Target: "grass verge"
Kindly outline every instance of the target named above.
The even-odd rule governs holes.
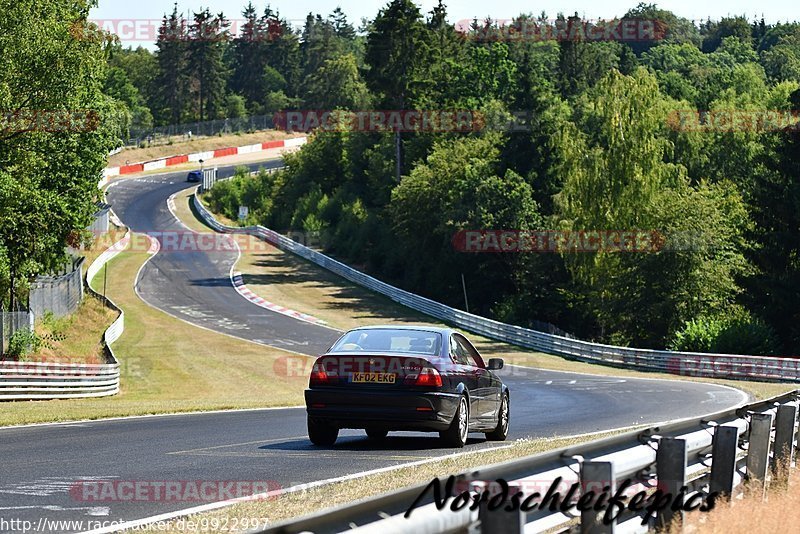
[[[118,316],[117,312],[106,307],[99,299],[87,294],[75,312],[67,317],[55,318],[49,313],[35,323],[35,331],[45,341],[36,353],[26,357],[26,361],[37,362],[81,363],[97,364],[105,363],[102,340],[104,332]]]
[[[386,297],[351,283],[338,276],[299,257],[282,251],[255,238],[240,236],[239,243],[243,253],[236,269],[243,273],[243,280],[254,293],[270,301],[324,320],[332,327],[345,330],[359,326],[390,323],[401,324],[442,324],[436,320],[394,302]],[[661,373],[638,371],[586,363],[529,350],[505,343],[470,334],[470,338],[484,356],[501,357],[509,364],[550,370],[635,378],[658,378],[699,381],[740,388],[758,400],[793,390],[797,385],[789,384],[712,379],[701,379]],[[176,214],[188,227],[201,232],[214,231],[200,221],[191,204],[192,189],[181,192],[175,199]],[[223,216],[216,215],[222,223],[233,224]]]
[[[125,311],[125,332],[113,347],[121,364],[122,376],[121,393],[107,398],[3,403],[0,413],[0,426],[57,421],[92,419],[108,417],[208,410],[286,406],[302,404],[303,381],[287,381],[274,371],[275,363],[290,354],[275,348],[266,347],[195,327],[148,306],[134,292],[133,283],[141,265],[149,256],[140,252],[125,251],[109,263],[107,295]],[[102,277],[96,277],[93,287],[102,282]]]
[[[741,499],[734,499],[730,505],[718,504],[711,512],[700,514],[687,514],[683,526],[675,525],[670,529],[670,533],[705,534],[749,534],[757,532],[784,532],[795,531],[796,527],[788,526],[800,524],[800,476],[796,469],[792,469],[788,486],[769,488],[765,495],[763,488],[756,484],[745,486]]]

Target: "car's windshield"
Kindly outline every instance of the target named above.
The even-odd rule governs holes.
[[[358,351],[381,352],[408,353],[428,355],[438,355],[442,342],[442,337],[440,333],[421,330],[364,329],[350,331],[337,341],[329,352],[347,352]]]

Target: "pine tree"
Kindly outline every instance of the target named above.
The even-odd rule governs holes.
[[[280,16],[279,12],[273,12],[268,6],[262,19],[264,24],[270,28],[270,38],[267,42],[267,65],[281,74],[286,83],[285,93],[290,97],[297,97],[300,88],[301,76],[301,65],[300,44],[297,33],[288,21]]]
[[[267,51],[269,40],[273,38],[268,21],[259,16],[254,6],[249,2],[242,14],[245,21],[243,25],[241,34],[234,39],[232,45],[232,74],[229,83],[230,90],[241,95],[246,99],[248,107],[252,110],[260,110],[266,91],[264,84],[263,75],[268,59]]]
[[[405,110],[415,105],[426,92],[431,84],[429,78],[430,54],[428,42],[428,33],[418,8],[411,0],[393,0],[388,6],[380,11],[367,38],[366,59],[369,69],[366,79],[368,86],[375,92],[386,109]],[[395,135],[396,161],[395,178],[399,182],[403,167],[401,136],[399,130]]]
[[[158,73],[156,77],[155,85],[157,89],[158,115],[158,122],[162,124],[180,124],[184,118],[189,100],[189,90],[187,72],[187,33],[186,20],[178,12],[176,3],[170,17],[164,16],[156,44],[157,50]]]
[[[229,23],[223,14],[212,15],[208,8],[198,13],[194,13],[193,22],[189,28],[189,41],[188,48],[189,70],[192,80],[193,93],[196,97],[198,116],[201,121],[217,118],[225,107],[225,89],[227,73],[225,64],[223,60],[224,48],[229,39]]]
[[[347,40],[353,40],[357,36],[353,26],[347,21],[347,17],[340,7],[337,7],[328,18],[331,22],[335,33],[337,37]]]

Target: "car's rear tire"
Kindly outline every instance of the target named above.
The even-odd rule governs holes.
[[[310,440],[314,445],[321,446],[330,446],[334,444],[338,436],[339,429],[323,420],[318,419],[308,416],[307,421],[308,435]]]
[[[469,430],[469,407],[466,395],[462,396],[452,422],[447,430],[440,432],[440,438],[446,446],[453,448],[463,448],[466,443]]]
[[[367,428],[366,431],[367,436],[372,440],[377,441],[382,441],[387,437],[388,433],[388,429],[374,428]]]
[[[501,402],[501,406],[498,412],[498,420],[497,427],[492,431],[485,434],[488,441],[506,441],[508,434],[509,424],[510,406],[508,394],[504,394]]]

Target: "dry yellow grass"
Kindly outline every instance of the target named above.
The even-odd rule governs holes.
[[[56,319],[49,316],[36,321],[35,331],[43,338],[44,343],[36,353],[27,357],[27,361],[40,362],[81,363],[99,364],[105,363],[102,340],[104,332],[117,317],[119,313],[109,308],[105,307],[101,301],[91,295],[87,294],[75,313],[65,317]]]
[[[788,488],[771,488],[764,498],[762,490],[757,487],[747,488],[742,499],[734,499],[731,504],[720,502],[711,512],[686,514],[683,528],[673,527],[670,532],[692,534],[740,534],[796,532],[800,529],[800,478],[796,470],[792,471]]]
[[[290,134],[286,132],[275,130],[268,130],[258,132],[205,137],[195,137],[190,141],[177,141],[170,145],[160,145],[143,148],[128,148],[109,158],[108,166],[113,167],[125,165],[126,161],[131,164],[160,158],[230,147],[243,146],[274,140],[296,137],[301,134]]]

